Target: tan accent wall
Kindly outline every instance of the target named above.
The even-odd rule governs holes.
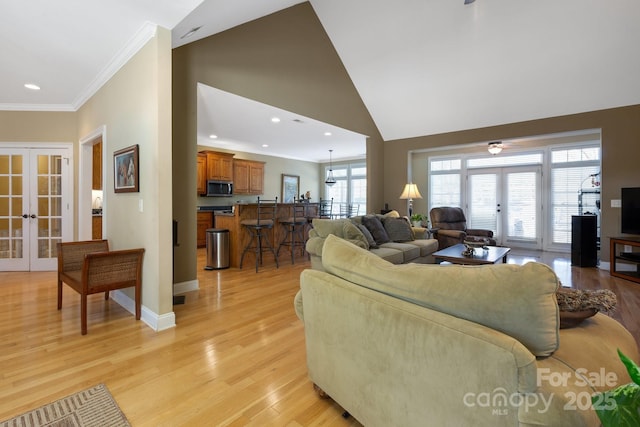
[[[323,28],[309,3],[304,3],[173,50],[173,155],[174,187],[173,212],[180,225],[180,247],[176,248],[175,282],[187,282],[196,278],[196,210],[197,198],[195,193],[196,183],[196,86],[198,82],[261,102],[369,136],[367,146],[368,166],[376,167],[376,171],[369,169],[368,200],[372,207],[382,206],[382,155],[371,151],[382,150],[382,139]]]

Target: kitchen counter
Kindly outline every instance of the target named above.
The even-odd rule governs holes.
[[[228,229],[230,234],[230,266],[238,268],[240,263],[242,252],[249,241],[249,235],[239,222],[246,219],[255,219],[257,216],[257,203],[250,203],[248,204],[235,204],[235,212],[231,213],[219,211],[215,211],[215,228]],[[268,238],[273,244],[276,251],[280,242],[286,235],[286,228],[278,223],[278,219],[291,217],[293,213],[292,208],[294,204],[279,203],[277,206],[276,225],[268,233]],[[254,252],[247,252],[243,263],[245,267],[253,265],[255,262]],[[318,208],[318,203],[309,203],[308,215],[313,216],[317,214]],[[265,265],[275,264],[272,256],[265,254],[263,260]],[[284,255],[280,253],[280,260],[288,259],[288,246]],[[305,230],[305,239],[306,239],[308,230]]]

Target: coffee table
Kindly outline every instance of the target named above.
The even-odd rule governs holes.
[[[477,265],[494,264],[501,259],[503,263],[507,263],[507,255],[511,248],[506,247],[486,246],[486,249],[480,248],[475,248],[472,256],[466,256],[461,254],[466,248],[464,244],[457,244],[433,253],[434,258],[437,260],[447,261],[456,264]]]

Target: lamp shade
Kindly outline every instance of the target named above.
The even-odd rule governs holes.
[[[406,184],[402,193],[399,198],[402,199],[422,199],[422,197],[418,189],[416,184],[411,183],[407,183],[409,184]]]

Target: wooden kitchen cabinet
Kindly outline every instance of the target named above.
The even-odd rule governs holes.
[[[102,142],[93,145],[92,162],[92,190],[102,190]]]
[[[209,211],[202,212],[197,212],[197,248],[206,247],[206,230],[212,228],[213,228],[213,212]]]
[[[235,159],[233,165],[234,194],[245,195],[261,195],[264,191],[264,162],[252,161],[249,160]]]
[[[93,215],[92,218],[92,239],[102,239],[102,216],[100,215]]]
[[[233,158],[234,154],[217,152],[206,151],[207,179],[212,180],[229,181],[233,181]]]
[[[205,153],[198,153],[197,158],[197,195],[205,195],[207,190],[206,188],[207,174],[207,157]]]

